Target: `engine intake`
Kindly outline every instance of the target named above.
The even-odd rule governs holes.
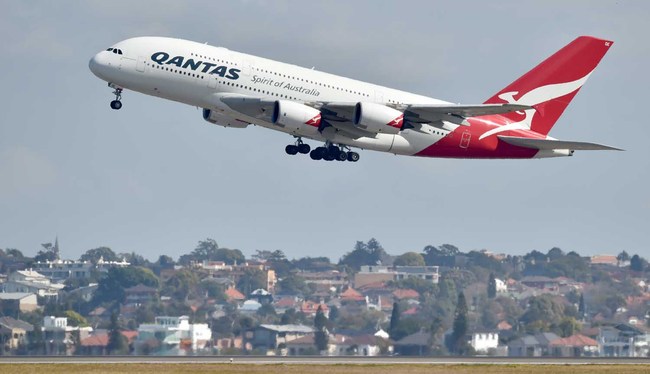
[[[274,106],[271,122],[276,125],[282,126],[289,130],[294,131],[309,129],[318,129],[321,122],[321,112],[318,110],[300,103],[286,100],[276,100]]]
[[[397,134],[402,130],[404,118],[403,113],[395,109],[379,104],[368,102],[360,102],[356,104],[353,117],[353,124],[361,129],[375,133]]]

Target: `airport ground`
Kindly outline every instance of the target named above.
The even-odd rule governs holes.
[[[448,373],[478,373],[483,374],[500,373],[587,373],[591,374],[606,373],[650,373],[650,361],[646,359],[580,360],[545,359],[511,360],[463,360],[459,358],[452,359],[378,360],[334,360],[315,357],[286,360],[269,359],[263,357],[235,358],[232,363],[226,358],[195,358],[187,357],[182,359],[159,357],[139,358],[135,357],[55,358],[48,357],[15,359],[7,357],[0,359],[0,373],[46,373],[51,374],[90,373],[94,374],[115,373],[161,374],[174,373],[245,373],[281,374],[306,373],[317,371],[332,374],[367,374],[425,373],[429,374]]]

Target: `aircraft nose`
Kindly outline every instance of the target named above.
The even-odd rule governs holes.
[[[109,67],[110,63],[109,63],[106,55],[107,51],[101,51],[91,58],[89,62],[89,68],[93,74],[94,74],[98,77],[103,79],[105,77],[106,69]]]

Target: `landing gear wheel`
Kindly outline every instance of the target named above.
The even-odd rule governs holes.
[[[310,158],[313,160],[321,160],[322,158],[322,153],[317,151],[317,149],[310,152]]]
[[[347,155],[347,160],[351,162],[356,162],[358,161],[360,157],[358,153],[354,152],[348,152]]]
[[[122,106],[122,105],[121,101],[118,100],[114,100],[110,102],[110,107],[115,110],[119,110]]]
[[[285,148],[285,152],[290,155],[296,155],[298,152],[299,151],[298,146],[292,145],[287,145]]]
[[[346,161],[347,159],[347,153],[344,151],[339,151],[337,155],[336,156],[336,160],[339,161]]]
[[[310,148],[309,144],[302,143],[297,146],[298,150],[298,152],[302,154],[306,154],[310,153],[311,148]]]

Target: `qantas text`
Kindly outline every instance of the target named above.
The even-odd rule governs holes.
[[[196,72],[199,68],[201,72],[209,74],[215,74],[228,79],[235,80],[239,78],[240,69],[230,68],[227,66],[196,60],[182,56],[175,56],[170,58],[169,54],[165,52],[156,52],[151,56],[151,60],[160,65],[166,64],[169,65],[174,65],[180,68],[190,69]]]

